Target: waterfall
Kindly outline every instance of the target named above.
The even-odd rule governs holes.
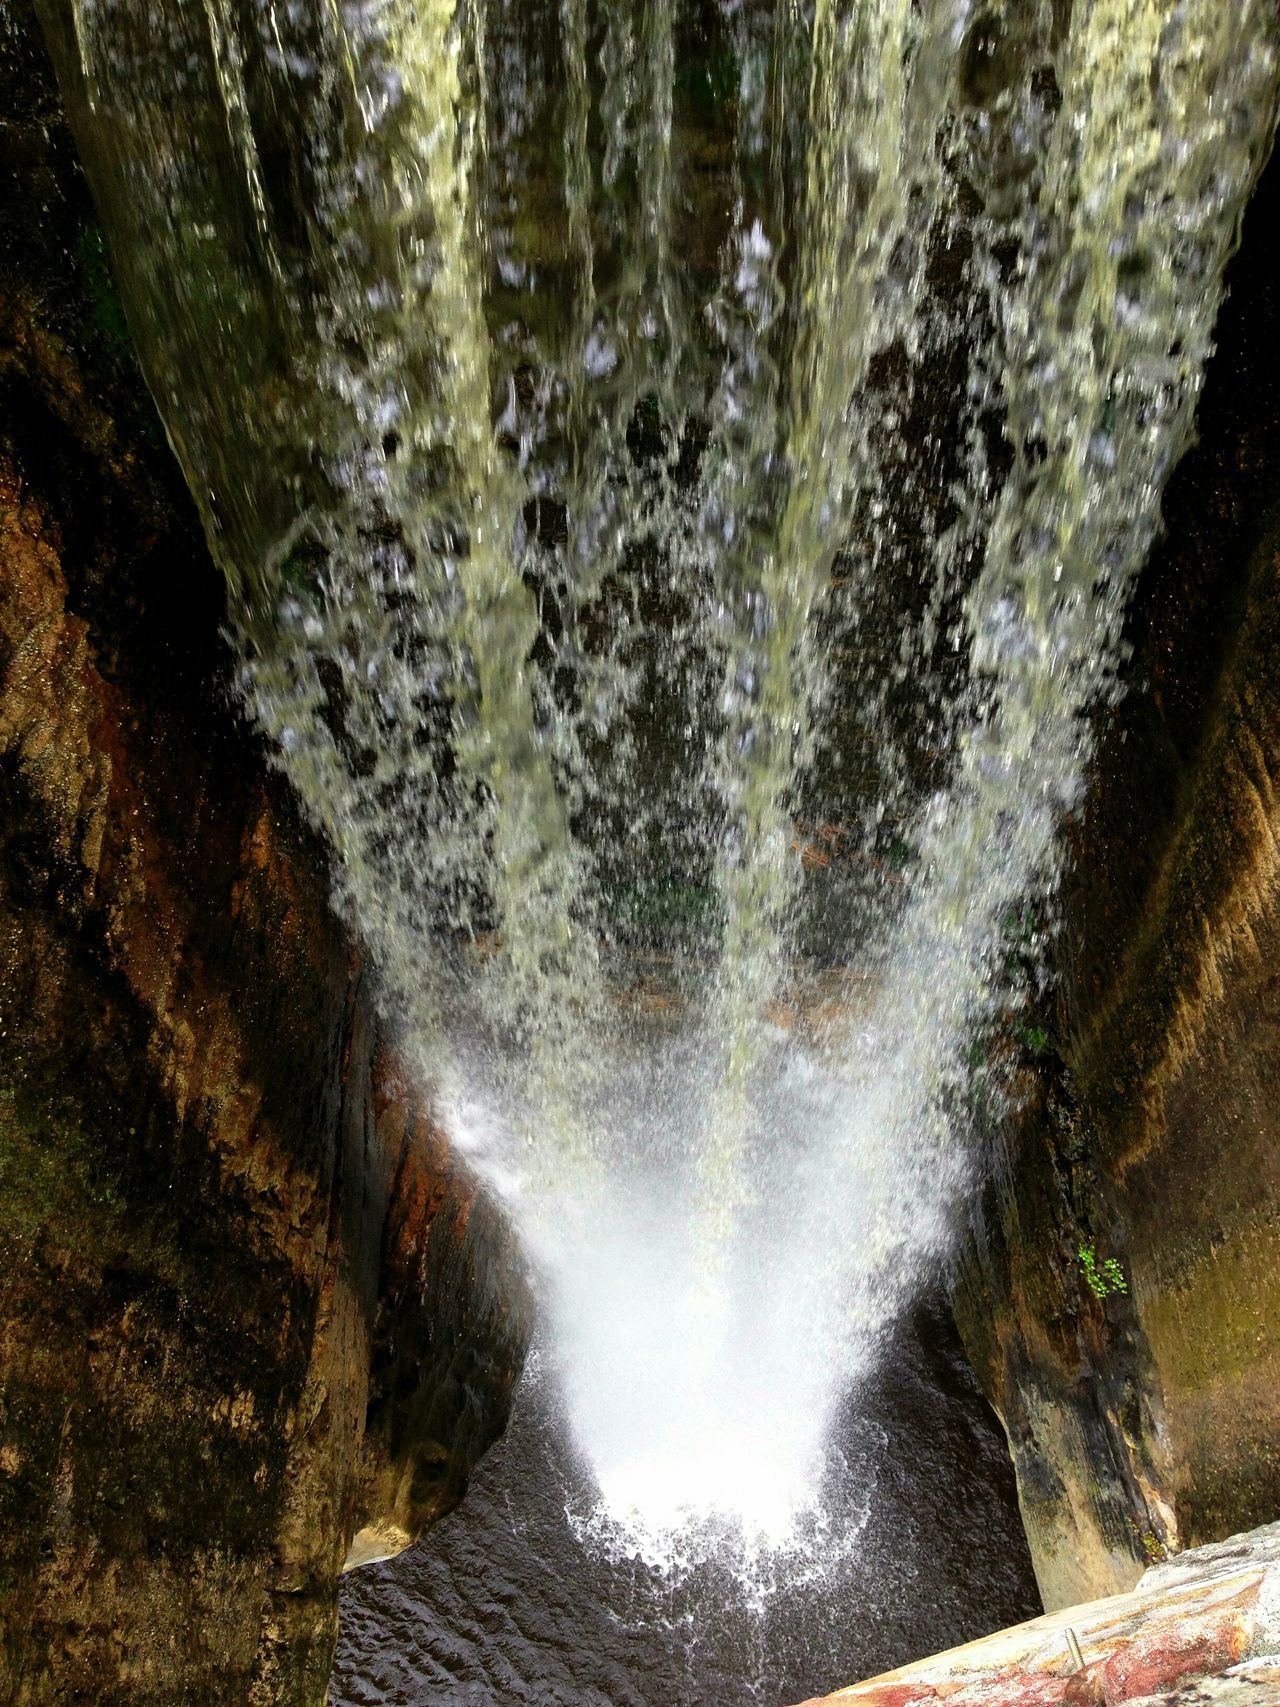
[[[1059,825],[1082,795],[1092,711],[1116,690],[1127,596],[1158,528],[1163,484],[1190,440],[1226,263],[1276,122],[1278,27],[1267,0],[1046,0],[1022,6],[959,0],[341,0],[306,8],[271,0],[42,0],[51,40],[146,375],[228,585],[245,704],[333,852],[337,895],[366,946],[387,1015],[455,1137],[512,1207],[537,1269],[568,1425],[602,1492],[595,1527],[660,1552],[734,1534],[780,1540],[819,1520],[827,1423],[894,1311],[945,1249],[950,1216],[976,1176],[969,1111],[1003,1094],[982,1047],[1020,1000],[1008,945],[1059,878]]]

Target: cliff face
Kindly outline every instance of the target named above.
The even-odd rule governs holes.
[[[1200,441],[1175,474],[1165,500],[1166,532],[1142,578],[1129,628],[1133,650],[1128,698],[1104,719],[1089,799],[1070,833],[1075,867],[1062,901],[1055,1001],[1041,1018],[1050,1043],[1023,1108],[1000,1132],[999,1158],[956,1276],[955,1301],[967,1348],[1008,1430],[1040,1585],[1048,1608],[1130,1587],[1150,1559],[1271,1520],[1280,1512],[1280,878],[1276,787],[1280,764],[1280,504],[1276,452],[1280,413],[1280,321],[1269,251],[1280,187],[1273,162],[1250,209],[1199,417]],[[1093,1296],[1078,1252],[1083,1244],[1099,1264],[1114,1258],[1129,1289]]]
[[[348,934],[330,912],[324,858],[230,705],[219,581],[129,358],[96,231],[27,8],[13,6],[3,26],[0,253],[0,1700],[18,1703],[321,1703],[327,1691],[341,1566],[396,1549],[458,1501],[473,1462],[501,1429],[529,1327],[526,1289],[508,1230],[459,1166],[400,1073]]]

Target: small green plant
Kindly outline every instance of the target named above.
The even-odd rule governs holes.
[[[1094,1295],[1101,1300],[1112,1294],[1127,1294],[1128,1286],[1121,1265],[1115,1258],[1109,1257],[1098,1263],[1095,1246],[1091,1243],[1079,1245],[1078,1260],[1085,1282]]]
[[[1168,1559],[1169,1553],[1166,1545],[1151,1529],[1138,1529],[1138,1539],[1148,1564],[1153,1565]]]
[[[1014,1038],[1024,1049],[1037,1056],[1047,1054],[1050,1049],[1050,1041],[1047,1031],[1042,1025],[1014,1025],[1013,1032]]]

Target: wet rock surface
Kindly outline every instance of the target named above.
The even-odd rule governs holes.
[[[953,1293],[967,1350],[1007,1427],[1040,1588],[1050,1608],[1130,1587],[1153,1558],[1272,1520],[1280,1509],[1280,1090],[1276,783],[1280,765],[1280,530],[1275,453],[1280,416],[1280,345],[1270,243],[1280,186],[1273,160],[1248,211],[1199,416],[1199,442],[1172,477],[1164,506],[1165,532],[1143,574],[1129,621],[1128,696],[1102,719],[1090,794],[1069,830],[1074,868],[1061,899],[1053,991],[1043,1004],[1022,1070],[1023,1107],[992,1136],[992,1182],[974,1215]],[[1091,1290],[1080,1252],[1115,1263],[1126,1289]]]
[[[401,1545],[457,1503],[476,1458],[501,1430],[528,1328],[523,1280],[508,1232],[432,1126],[375,1015],[368,975],[329,905],[326,861],[231,705],[221,586],[135,370],[34,23],[23,5],[7,10],[0,37],[2,248],[0,262],[0,1699],[17,1703],[322,1702],[336,1633],[337,1580],[354,1534]]]

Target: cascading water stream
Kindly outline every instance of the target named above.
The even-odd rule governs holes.
[[[1088,0],[1014,8],[959,0],[690,4],[669,0],[381,0],[307,8],[269,0],[45,0],[46,20],[148,378],[229,584],[246,702],[334,853],[339,894],[366,943],[407,1054],[522,1226],[544,1283],[548,1349],[608,1520],[659,1549],[673,1533],[786,1537],[820,1499],[827,1424],[893,1310],[936,1254],[976,1166],[963,1111],[1001,1093],[973,1046],[1017,997],[1004,970],[1008,921],[1058,877],[1057,827],[1083,786],[1090,710],[1114,688],[1126,595],[1158,525],[1162,485],[1189,440],[1225,265],[1275,123],[1278,27],[1264,0]],[[923,409],[943,368],[969,374],[945,421]],[[810,857],[813,825],[847,858]]]

